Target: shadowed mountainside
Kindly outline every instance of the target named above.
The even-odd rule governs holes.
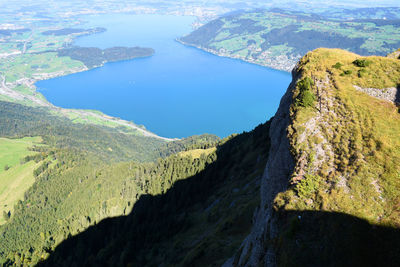
[[[374,225],[369,223],[365,220],[347,214],[335,212],[315,211],[280,211],[275,213],[278,218],[279,234],[276,240],[269,240],[277,245],[276,256],[280,266],[400,266],[400,248],[398,245],[400,241],[400,230],[396,228]]]
[[[205,169],[203,173],[176,183],[166,194],[157,196],[143,195],[137,203],[129,216],[106,219],[77,236],[71,237],[58,246],[46,261],[40,263],[39,266],[97,266],[101,265],[116,266],[158,266],[162,262],[167,266],[217,266],[227,257],[234,247],[230,247],[228,236],[238,237],[238,232],[248,228],[251,223],[251,213],[235,214],[234,218],[220,225],[218,237],[222,234],[226,237],[210,247],[200,245],[187,251],[187,243],[194,243],[202,235],[190,236],[190,229],[196,225],[191,216],[194,209],[199,209],[206,213],[208,208],[203,204],[225,183],[219,175],[210,175],[226,163],[217,161]],[[277,261],[284,266],[398,266],[400,262],[400,229],[373,225],[354,216],[335,212],[313,211],[276,211],[274,215],[278,217],[279,234],[276,239],[267,241],[274,243],[277,249]],[[187,236],[178,243],[174,237],[182,234]],[[210,213],[208,220],[224,220],[223,216],[214,219]],[[230,207],[225,207],[228,213],[236,211]],[[154,258],[162,261],[154,263]]]
[[[64,265],[163,266],[218,266],[225,262],[230,266],[282,266],[398,266],[400,262],[398,218],[398,171],[397,156],[398,139],[397,108],[390,102],[372,97],[355,89],[353,85],[365,88],[377,88],[382,90],[398,86],[398,61],[380,57],[361,58],[357,55],[340,50],[319,49],[306,55],[298,65],[293,80],[270,127],[260,126],[252,132],[236,136],[217,148],[217,159],[198,174],[177,183],[163,195],[153,196],[144,196],[137,202],[129,216],[106,220],[78,235],[70,238],[58,246],[46,261],[40,263],[45,266]],[[236,193],[246,189],[248,184],[233,185],[256,171],[262,174],[268,152],[270,155],[265,173],[261,181],[261,202],[253,215],[254,206],[245,208],[236,202],[241,199]],[[286,171],[288,161],[292,156],[296,165],[294,175]],[[259,189],[246,192],[249,198],[242,203],[258,199]],[[251,233],[240,248],[237,242],[244,239],[250,224],[254,225]],[[349,147],[347,153],[342,153],[343,143],[356,144]],[[318,128],[331,129],[335,137]],[[238,254],[226,261],[234,252],[239,247]],[[219,203],[222,195],[230,200]],[[381,120],[377,123],[371,114],[375,114]],[[259,174],[252,178],[259,184]],[[381,79],[369,79],[377,74]],[[263,160],[259,160],[260,155],[264,155]],[[275,172],[282,172],[281,177]],[[218,213],[213,211],[218,206]],[[260,151],[262,143],[265,147]]]
[[[189,265],[198,266],[217,266],[233,255],[246,235],[248,234],[252,224],[252,216],[259,200],[259,183],[267,158],[269,147],[269,122],[259,126],[251,132],[235,136],[228,140],[217,148],[216,155],[217,159],[208,165],[204,170],[189,178],[175,182],[172,188],[162,195],[142,195],[135,204],[131,213],[127,216],[105,219],[98,224],[75,236],[69,238],[61,243],[40,266],[97,266],[101,265],[116,266],[157,266],[164,265],[185,266]]]

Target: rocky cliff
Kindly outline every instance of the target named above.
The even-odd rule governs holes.
[[[261,203],[254,216],[254,224],[250,235],[245,239],[236,255],[227,261],[223,266],[330,266],[362,264],[368,265],[399,264],[399,253],[398,249],[400,218],[400,168],[398,162],[400,158],[400,120],[397,89],[400,83],[400,62],[394,58],[376,57],[362,57],[352,53],[334,49],[317,49],[303,57],[293,70],[293,79],[270,126],[271,147],[269,157],[261,183]]]

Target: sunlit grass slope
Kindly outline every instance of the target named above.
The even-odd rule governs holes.
[[[293,103],[291,107],[292,124],[288,129],[292,150],[296,164],[288,190],[279,194],[275,200],[275,209],[280,210],[307,210],[340,212],[368,220],[370,223],[400,227],[400,164],[400,118],[399,109],[393,102],[368,95],[354,87],[372,88],[376,91],[386,92],[390,88],[398,88],[400,83],[400,60],[384,57],[363,57],[345,51],[333,49],[318,49],[307,54],[300,62],[298,68],[299,81],[308,81],[308,85],[298,82],[293,94]],[[309,105],[302,105],[306,86],[314,97]]]
[[[34,161],[30,161],[24,164],[20,164],[20,160],[29,155],[33,155],[37,153],[28,149],[35,145],[40,145],[41,139],[40,137],[26,137],[19,139],[14,139],[0,138],[0,224],[4,223],[5,219],[3,216],[3,211],[12,213],[14,204],[19,200],[23,199],[24,192],[35,182],[33,171],[41,164]]]

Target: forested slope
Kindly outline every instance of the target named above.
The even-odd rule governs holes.
[[[7,257],[18,263],[28,259],[36,263],[43,255],[42,264],[50,266],[93,265],[129,265],[140,266],[161,264],[206,266],[222,264],[227,258],[231,257],[251,227],[252,215],[259,199],[259,182],[267,158],[269,144],[268,123],[259,126],[251,132],[231,137],[220,142],[215,149],[204,149],[204,153],[198,156],[198,149],[174,155],[154,163],[146,164],[124,163],[90,171],[89,177],[85,176],[84,171],[91,164],[84,160],[81,168],[72,169],[81,172],[73,174],[61,169],[61,178],[52,178],[52,173],[42,175],[43,183],[48,188],[54,188],[57,182],[74,180],[64,194],[64,202],[61,206],[63,211],[54,211],[46,208],[53,200],[47,199],[47,204],[37,198],[43,189],[39,185],[31,190],[21,209],[25,214],[30,211],[24,206],[30,202],[34,209],[51,212],[42,217],[59,219],[55,220],[48,219],[46,230],[32,229],[32,233],[44,231],[41,239],[37,237],[37,247],[30,249],[32,243],[22,242],[25,252],[23,260],[11,252],[15,242],[11,242],[8,246],[9,253]],[[5,229],[3,235],[13,241],[17,232],[27,221],[18,221],[14,220]],[[127,215],[100,221],[101,214]],[[78,231],[84,225],[94,225],[82,233]],[[91,210],[86,207],[88,202],[98,202]],[[73,207],[73,215],[63,219],[71,210],[66,207]],[[69,238],[55,247],[63,238]],[[73,229],[71,237],[66,233]],[[48,252],[51,258],[44,260]],[[42,228],[43,222],[35,226]],[[19,217],[28,219],[29,215]],[[64,188],[58,184],[57,188]],[[116,209],[116,203],[120,203]]]
[[[0,101],[0,136],[5,137],[16,138],[26,136],[42,136],[45,143],[53,147],[60,148],[69,148],[92,153],[103,160],[110,161],[122,161],[133,160],[140,162],[153,161],[160,157],[164,157],[190,148],[205,148],[218,142],[219,138],[217,136],[205,134],[168,142],[162,139],[144,136],[136,134],[135,130],[131,130],[124,127],[111,127],[88,124],[74,123],[70,120],[66,118],[50,112],[47,108],[30,107],[13,103]]]
[[[7,137],[34,136],[43,136],[44,142],[54,147],[67,148],[74,148],[79,150],[92,152],[102,158],[118,160],[125,159],[133,159],[141,161],[154,160],[159,156],[156,150],[166,142],[162,140],[126,133],[124,128],[115,128],[86,124],[72,123],[69,119],[53,114],[46,108],[35,108],[8,102],[0,102],[0,136]]]
[[[185,139],[167,142],[162,139],[142,136],[126,132],[126,128],[115,128],[75,123],[65,118],[49,113],[47,109],[30,107],[8,102],[0,102],[0,135],[11,140],[19,140],[26,136],[39,136],[42,143],[28,149],[37,153],[16,160],[12,170],[28,166],[35,166],[33,173],[34,181],[32,186],[23,194],[23,198],[16,203],[14,209],[7,208],[13,212],[4,213],[8,222],[0,227],[0,235],[3,239],[0,243],[0,263],[5,264],[29,265],[37,262],[68,236],[76,234],[105,218],[112,216],[119,216],[128,213],[137,199],[143,194],[155,194],[162,193],[172,185],[174,181],[194,174],[204,167],[206,160],[203,156],[199,158],[183,157],[177,155],[162,159],[172,154],[194,149],[208,151],[219,142],[219,138],[212,135],[193,136]],[[7,171],[6,175],[13,175],[13,171]]]

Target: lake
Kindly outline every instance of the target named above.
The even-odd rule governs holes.
[[[290,74],[237,60],[215,56],[201,50],[179,44],[175,39],[190,32],[192,23],[195,18],[186,16],[118,14],[114,15],[95,15],[87,17],[85,27],[107,27],[107,32],[78,38],[75,45],[105,48],[115,46],[141,46],[155,49],[155,55],[150,57],[106,64],[102,67],[82,72],[35,83],[40,91],[52,104],[65,108],[92,109],[100,110],[106,114],[144,125],[147,129],[161,136],[178,138],[205,133],[215,134],[221,137],[250,130],[269,119],[276,111],[280,100],[291,80]]]

